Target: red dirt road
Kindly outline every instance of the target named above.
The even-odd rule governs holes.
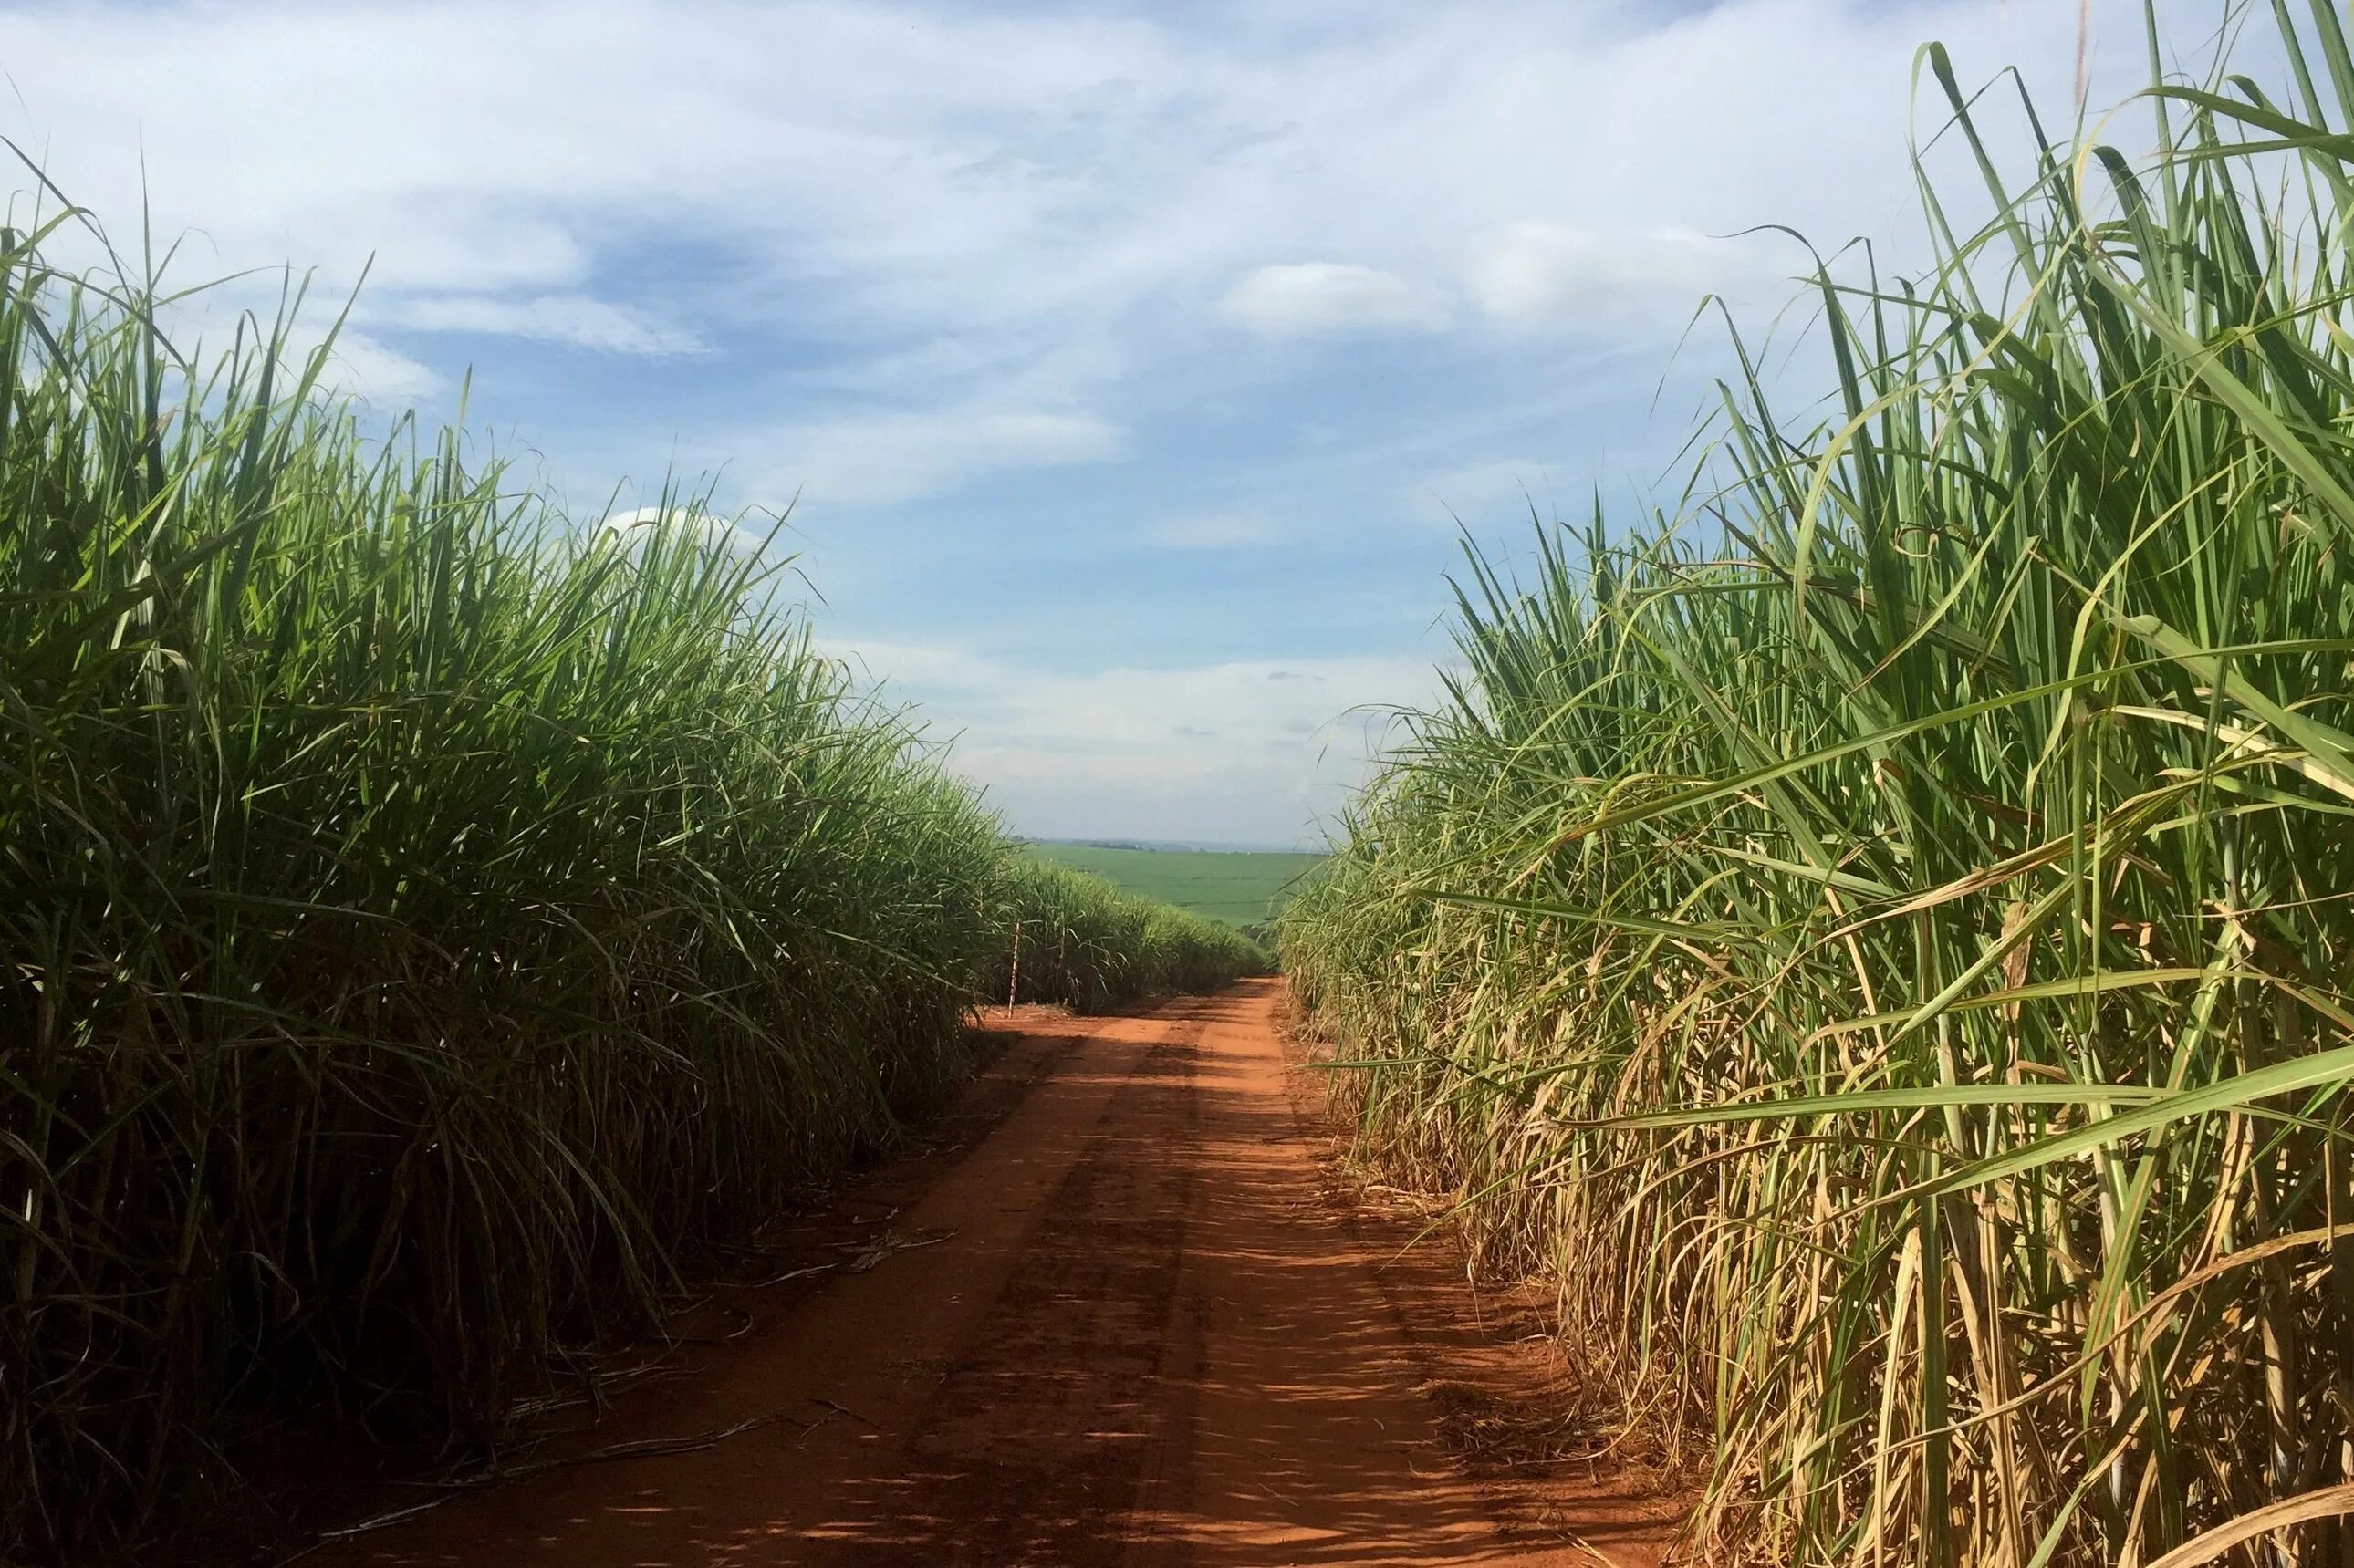
[[[1564,1480],[1560,1463],[1464,1461],[1465,1437],[1547,1353],[1534,1342],[1513,1344],[1462,1283],[1451,1244],[1435,1237],[1397,1256],[1416,1229],[1334,1201],[1323,1139],[1302,1122],[1273,1025],[1280,982],[1262,981],[1124,1018],[1034,1019],[963,1103],[965,1124],[988,1128],[964,1150],[881,1172],[860,1201],[900,1205],[852,1262],[775,1293],[741,1297],[758,1329],[667,1384],[631,1392],[592,1436],[593,1444],[642,1443],[764,1423],[691,1451],[559,1467],[463,1497],[393,1528],[335,1542],[308,1563],[663,1568],[797,1563],[1413,1564],[1656,1563],[1673,1510],[1629,1481]]]

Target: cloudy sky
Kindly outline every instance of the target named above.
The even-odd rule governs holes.
[[[650,500],[666,472],[711,477],[723,509],[785,508],[822,641],[923,709],[1023,832],[1284,845],[1314,834],[1342,800],[1382,709],[1430,694],[1458,524],[1510,551],[1530,511],[1576,517],[1598,492],[1621,507],[1670,482],[1670,461],[1724,355],[1711,327],[1677,344],[1702,293],[1722,293],[1762,333],[1806,259],[1785,237],[1725,238],[1756,224],[1790,224],[1828,248],[1865,233],[1899,259],[1915,252],[1905,160],[1916,46],[1946,39],[1970,83],[2016,64],[2062,122],[2074,91],[2077,0],[1560,0],[1540,5],[1309,0],[1132,4],[344,4],[0,5],[0,128],[120,238],[136,236],[143,186],[158,233],[186,236],[180,281],[292,261],[339,297],[374,260],[341,354],[344,380],[378,406],[449,413],[471,367],[471,421],[536,466],[588,518]],[[2139,67],[2138,0],[2093,6],[2094,108],[2128,91]],[[2219,8],[2174,5],[2178,53],[2200,57]]]

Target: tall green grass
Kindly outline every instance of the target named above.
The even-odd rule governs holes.
[[[1002,960],[985,989],[991,1000],[1066,1003],[1080,1012],[1095,1012],[1150,995],[1213,991],[1270,969],[1268,955],[1246,936],[1219,921],[1117,888],[1096,875],[1023,856],[1012,867],[1011,885],[1016,931],[1002,947]]]
[[[2354,339],[2346,332],[2354,200],[2354,58],[2327,0],[2297,17],[2282,3],[2285,82],[2158,80],[2119,124],[2158,125],[2157,152],[2052,143],[2022,105],[2035,152],[2009,174],[1937,48],[1923,73],[1953,108],[1944,142],[1983,175],[1997,217],[1957,233],[1935,182],[1920,187],[1937,265],[1906,281],[1826,271],[1813,291],[1832,390],[1824,415],[1785,419],[1753,373],[1726,384],[1705,496],[1680,519],[1545,535],[1522,576],[1475,557],[1458,592],[1462,676],[1357,804],[1332,873],[1290,908],[1283,958],[1382,1158],[1457,1193],[1490,1262],[1553,1273],[1566,1332],[1593,1382],[1700,1467],[1702,1536],[1776,1562],[1953,1564],[2341,1559],[2354,1492]]]
[[[106,1556],[216,1462],[222,1409],[304,1406],[379,1433],[495,1434],[519,1401],[546,1393],[569,1349],[649,1322],[700,1246],[740,1234],[813,1173],[873,1142],[968,1065],[964,1019],[1003,968],[1016,922],[1050,916],[994,815],[901,717],[862,698],[769,591],[773,567],[677,496],[662,524],[584,530],[454,434],[401,420],[381,440],[316,388],[326,354],[294,355],[285,323],[246,320],[220,352],[184,359],[156,325],[154,287],[53,272],[36,234],[0,235],[0,1555]],[[1157,914],[1089,935],[1119,980],[1086,1000],[1214,980]]]

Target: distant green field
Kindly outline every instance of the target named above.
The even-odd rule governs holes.
[[[1240,927],[1267,920],[1289,895],[1291,884],[1322,861],[1324,856],[1310,853],[1130,849],[1055,843],[1032,843],[1027,849],[1041,858],[1093,874],[1126,890]]]

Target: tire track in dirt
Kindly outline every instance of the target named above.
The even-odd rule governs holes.
[[[692,1453],[561,1467],[455,1500],[384,1531],[336,1542],[309,1561],[334,1565],[557,1564],[606,1568],[806,1563],[1129,1563],[1140,1568],[1292,1563],[1653,1563],[1666,1531],[1638,1488],[1564,1490],[1541,1471],[1476,1477],[1453,1459],[1432,1373],[1460,1333],[1419,1338],[1407,1319],[1432,1312],[1447,1265],[1429,1259],[1410,1296],[1346,1210],[1329,1200],[1318,1147],[1296,1116],[1273,1023],[1280,983],[1266,980],[1110,1020],[1028,1013],[1023,1039],[969,1098],[968,1125],[995,1124],[951,1164],[935,1158],[912,1175],[871,1268],[837,1270],[763,1311],[756,1330],[669,1387],[632,1391],[575,1451],[767,1423]],[[886,1170],[862,1190],[870,1203],[896,1180]],[[1571,1543],[1577,1534],[1607,1545],[1606,1560]]]
[[[1192,1175],[1196,1056],[1204,1024],[1181,1020],[1128,1075],[1099,1128],[1049,1201],[1017,1269],[982,1322],[973,1348],[944,1375],[888,1475],[863,1477],[844,1489],[849,1507],[812,1532],[823,1545],[806,1559],[813,1563],[893,1561],[972,1563],[1115,1562],[1120,1552],[1129,1509],[1149,1461],[1170,1438],[1172,1407],[1164,1366],[1166,1316],[1184,1251]]]

